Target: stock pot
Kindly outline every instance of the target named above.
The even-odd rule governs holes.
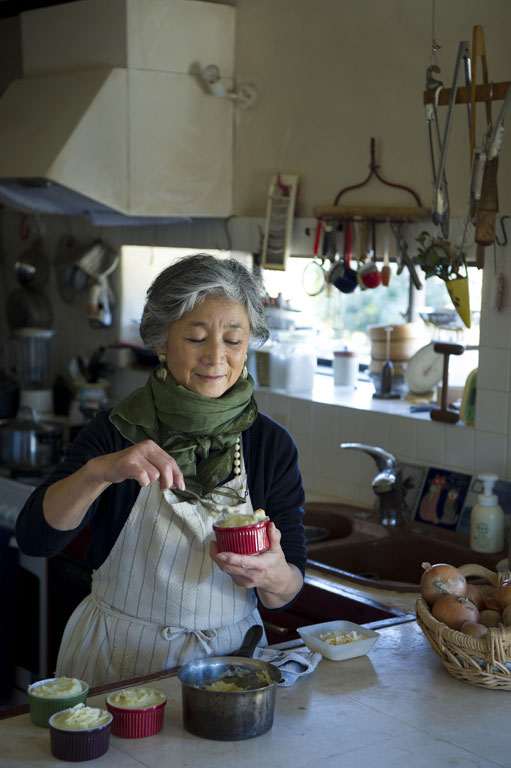
[[[62,428],[54,424],[50,424],[40,421],[35,410],[27,406],[21,406],[16,417],[0,424],[0,462],[6,466],[24,470],[43,469],[57,464],[61,457],[62,435]]]

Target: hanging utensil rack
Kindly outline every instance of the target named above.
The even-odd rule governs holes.
[[[465,57],[469,72],[466,86],[454,87],[444,88],[441,81],[429,79],[423,94],[424,105],[435,104],[435,107],[449,104],[449,115],[454,104],[467,104],[469,120],[469,165],[472,170],[470,204],[460,248],[463,249],[466,229],[470,219],[475,219],[476,265],[480,268],[484,267],[484,248],[495,242],[495,229],[498,206],[497,171],[499,150],[502,139],[504,118],[510,97],[511,81],[495,83],[490,81],[488,67],[483,27],[477,24],[472,30],[472,47]],[[476,148],[476,102],[484,102],[486,123],[485,135],[480,148]],[[504,101],[495,125],[492,120],[492,102]],[[480,62],[483,82],[478,84],[476,80],[478,58]],[[437,66],[428,68],[428,73],[441,71]]]
[[[375,159],[375,139],[371,137],[370,146],[370,156],[369,173],[365,179],[360,183],[348,186],[340,190],[336,196],[332,205],[315,207],[313,212],[316,218],[324,220],[344,220],[365,219],[380,223],[388,222],[401,223],[425,219],[431,215],[431,211],[423,207],[420,197],[411,187],[386,180],[379,172],[379,167]],[[416,206],[375,206],[353,205],[340,205],[339,202],[342,196],[351,191],[362,188],[368,184],[373,176],[384,185],[403,190],[414,198]]]

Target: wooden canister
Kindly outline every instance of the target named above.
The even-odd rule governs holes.
[[[373,363],[387,360],[387,333],[386,328],[392,328],[389,334],[388,355],[389,360],[402,366],[405,366],[407,361],[424,345],[424,333],[422,328],[419,324],[413,323],[407,323],[399,325],[385,325],[373,326],[368,329],[368,333],[371,343],[371,366]]]

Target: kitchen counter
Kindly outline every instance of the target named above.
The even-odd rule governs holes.
[[[168,695],[164,728],[160,733],[147,739],[127,740],[111,737],[109,753],[90,764],[109,768],[161,768],[166,765],[211,768],[242,764],[246,768],[271,764],[273,768],[306,768],[316,765],[349,768],[374,765],[383,768],[414,765],[419,768],[433,765],[486,768],[511,765],[508,736],[510,692],[486,690],[455,680],[445,670],[416,623],[411,622],[379,630],[380,638],[368,656],[341,662],[321,661],[314,673],[298,680],[293,687],[278,687],[274,725],[267,733],[254,739],[236,742],[209,741],[191,735],[183,730],[180,685],[175,675],[159,679],[153,684]],[[62,762],[51,758],[48,731],[32,725],[28,713],[0,721],[0,762],[3,768],[63,766]],[[104,707],[103,694],[88,698],[88,704]]]
[[[321,571],[308,564],[306,570],[306,581],[322,586],[327,589],[332,588],[340,588],[345,595],[356,601],[363,601],[367,599],[386,607],[414,615],[416,601],[420,594],[419,590],[414,591],[411,584],[410,591],[396,591],[389,589],[378,588],[377,585],[365,586],[341,577],[332,572],[327,574],[327,568]]]

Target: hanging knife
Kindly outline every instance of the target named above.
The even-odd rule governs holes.
[[[488,160],[491,161],[497,157],[501,147],[503,139],[504,127],[504,119],[511,100],[511,85],[504,100],[491,135],[488,142],[487,152]]]

